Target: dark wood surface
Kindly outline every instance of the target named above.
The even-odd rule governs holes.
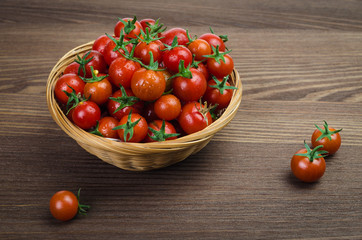
[[[0,9],[0,239],[362,239],[362,2],[350,0],[316,1],[205,1],[87,1],[47,1],[43,0],[23,1],[1,0]],[[169,27],[177,26],[187,28],[194,34],[203,34],[211,25],[217,33],[229,35],[228,47],[233,50],[232,55],[243,82],[243,99],[237,115],[229,125],[215,136],[203,150],[180,163],[160,170],[139,173],[124,171],[102,161],[86,152],[61,130],[52,119],[48,111],[45,96],[45,87],[48,75],[55,63],[69,50],[106,32],[111,33],[118,17],[131,17],[135,15],[139,18],[158,18]],[[289,166],[292,155],[303,146],[303,139],[308,142],[316,124],[322,125],[324,119],[334,128],[343,128],[341,150],[327,161],[327,169],[322,179],[314,184],[302,184],[292,175]],[[82,187],[81,201],[92,206],[87,217],[78,217],[67,223],[61,223],[52,218],[47,203],[56,191],[66,189],[75,192]]]

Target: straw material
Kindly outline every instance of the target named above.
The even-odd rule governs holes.
[[[238,72],[234,69],[231,75],[231,84],[239,88],[234,90],[232,100],[222,116],[206,128],[201,131],[169,141],[150,143],[128,143],[116,141],[91,134],[81,129],[69,121],[55,100],[54,89],[56,82],[66,67],[75,59],[77,54],[81,55],[92,48],[93,42],[89,42],[73,49],[63,56],[57,63],[52,70],[48,78],[46,93],[48,107],[51,114],[56,123],[85,150],[106,162],[122,169],[134,171],[144,171],[161,168],[174,164],[183,160],[192,154],[195,154],[208,144],[212,137],[229,123],[235,115],[240,104],[242,96],[242,87],[240,78]]]

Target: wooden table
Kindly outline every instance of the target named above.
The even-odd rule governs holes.
[[[362,3],[358,1],[264,1],[159,1],[152,3],[145,1],[23,1],[1,0],[0,5],[0,64],[0,239],[319,239],[362,239]],[[45,97],[45,88],[48,75],[55,63],[69,50],[106,32],[111,34],[118,17],[131,17],[135,15],[139,18],[158,18],[170,28],[177,26],[189,29],[192,34],[202,35],[211,26],[217,34],[228,34],[230,39],[227,43],[243,82],[243,99],[236,117],[200,152],[173,166],[151,172],[129,172],[110,165],[89,154],[79,146],[58,127],[49,114]],[[322,179],[314,184],[301,183],[290,172],[290,159],[297,150],[303,147],[303,140],[309,142],[315,124],[322,125],[324,119],[334,128],[342,128],[342,146],[338,153],[327,159],[327,169]],[[49,199],[56,191],[66,189],[75,192],[82,187],[81,201],[92,206],[87,217],[77,217],[66,224],[53,219],[48,208]]]

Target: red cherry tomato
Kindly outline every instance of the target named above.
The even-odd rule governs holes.
[[[131,24],[135,27],[130,31],[128,32],[126,28],[125,30],[125,26],[123,22],[122,21],[118,21],[114,29],[114,34],[116,37],[120,37],[120,33],[122,29],[123,29],[125,37],[130,38],[137,38],[137,37],[140,33],[142,28],[141,24],[137,21],[134,22],[134,24]],[[130,22],[131,22],[135,19],[129,18],[123,18],[122,20],[127,23]]]
[[[100,119],[101,115],[101,111],[97,104],[93,102],[89,101],[85,101],[81,102],[75,107],[72,115],[72,119],[75,124],[81,128],[85,130],[87,130],[95,126]]]
[[[109,68],[109,79],[112,84],[118,88],[120,84],[121,85],[125,88],[130,88],[131,86],[131,80],[133,75],[135,71],[141,68],[140,64],[137,62],[130,60],[127,59],[123,57],[119,57],[112,62]]]
[[[233,89],[229,88],[232,86],[226,81],[228,79],[227,78],[224,80],[217,79],[219,80],[216,80],[220,82],[216,83],[214,79],[208,81],[208,86],[203,98],[205,100],[210,104],[214,105],[217,104],[217,109],[219,109],[226,108],[229,104],[231,100],[233,92]]]
[[[231,56],[229,54],[225,54],[224,57],[225,61],[222,60],[221,59],[219,64],[214,58],[208,58],[207,61],[207,68],[211,74],[218,78],[222,79],[223,78],[228,75],[232,73],[234,66],[233,60]]]
[[[75,90],[76,94],[78,94],[82,95],[84,91],[85,82],[77,75],[72,73],[70,73],[62,76],[56,81],[54,92],[55,90],[55,95],[58,101],[63,104],[66,104],[68,100],[68,96],[62,91],[65,91],[71,93],[72,91],[71,87]]]
[[[210,46],[216,47],[219,46],[219,50],[224,52],[226,49],[225,45],[223,41],[220,37],[215,34],[211,33],[206,33],[202,35],[199,38],[204,40],[208,42]]]
[[[144,31],[145,33],[146,31],[146,29],[149,28],[148,24],[153,25],[155,24],[155,20],[150,18],[146,18],[148,19],[142,19],[140,22],[141,25]]]
[[[75,62],[73,62],[67,66],[63,72],[64,75],[70,73],[77,74],[78,76],[79,65],[80,67],[79,63]]]
[[[144,141],[147,142],[152,142],[170,140],[176,139],[178,134],[177,135],[175,128],[169,121],[156,120],[151,122],[148,126],[149,126],[148,134],[145,139]],[[157,137],[154,132],[155,130],[157,133]]]
[[[181,28],[173,28],[161,33],[162,40],[161,38],[161,40],[163,43],[171,46],[175,36],[177,36],[177,41],[179,45],[184,45],[185,47],[189,40],[187,36],[186,30]]]
[[[135,50],[134,55],[135,57],[140,59],[144,64],[149,65],[150,63],[150,56],[149,52],[152,52],[153,57],[154,61],[159,63],[162,61],[163,53],[164,46],[160,40],[156,40],[149,43],[143,42],[139,42],[136,47]]]
[[[122,49],[115,50],[116,46],[116,43],[113,41],[111,41],[106,44],[104,51],[104,58],[107,64],[110,65],[116,59],[120,57],[123,57],[122,54],[125,54],[125,51]],[[132,48],[132,44],[129,44],[124,47],[130,52]],[[114,38],[117,40],[119,40],[119,38]],[[126,39],[123,41],[127,41]]]
[[[206,66],[206,65],[201,62],[197,64],[197,69],[196,67],[194,67],[198,70],[203,74],[207,82],[210,78],[210,75],[208,70]]]
[[[87,63],[85,65],[85,69],[86,73],[85,77],[88,78],[92,77],[91,66],[92,66],[94,70],[98,70],[99,73],[106,73],[107,69],[107,64],[103,56],[100,52],[94,50],[88,51],[90,52],[85,53],[83,57],[86,55],[88,56],[83,59],[87,60],[92,59]],[[80,71],[80,76],[83,76],[83,70]]]
[[[313,132],[311,139],[312,147],[316,147],[320,145],[324,146],[320,149],[327,151],[329,155],[331,155],[337,152],[341,145],[341,138],[339,132],[343,129],[335,130],[334,128],[328,127],[326,120],[323,128],[321,128],[316,125],[317,129]]]
[[[299,179],[304,182],[314,182],[321,178],[325,171],[326,166],[325,161],[321,154],[326,153],[323,151],[317,151],[320,147],[311,150],[305,142],[305,148],[298,151],[293,155],[291,162],[291,169],[294,175]]]
[[[119,120],[128,115],[131,111],[134,113],[141,113],[143,108],[143,102],[135,99],[135,96],[131,90],[132,89],[124,89],[125,93],[126,94],[123,94],[121,89],[114,92],[111,97],[107,103],[107,109],[109,114]],[[114,99],[116,100],[111,100]]]
[[[112,94],[112,86],[110,82],[109,82],[107,78],[104,78],[103,80],[95,82],[90,82],[85,84],[84,91],[84,97],[99,105],[102,105],[108,101],[108,99]],[[104,77],[104,74],[100,74],[97,76],[101,77],[103,75]]]
[[[179,99],[175,96],[171,94],[161,96],[159,99],[158,98],[154,104],[154,110],[157,116],[161,119],[168,121],[172,120],[177,118],[181,111],[181,103]]]
[[[173,91],[174,95],[178,97],[181,101],[196,101],[200,99],[204,94],[206,90],[207,86],[207,84],[206,80],[204,76],[201,72],[194,68],[190,68],[191,74],[192,74],[192,78],[188,78],[180,76],[173,79]]]
[[[178,121],[182,129],[188,134],[190,134],[201,130],[205,128],[211,124],[212,123],[212,119],[211,115],[209,111],[204,105],[194,101],[195,102],[190,102],[186,104],[182,107],[182,109],[181,113],[178,118]]]
[[[77,198],[72,192],[68,191],[59,191],[53,195],[50,201],[50,211],[54,218],[55,218],[62,221],[67,221],[72,219],[77,215],[78,211],[78,200]]]
[[[199,38],[191,42],[187,47],[191,52],[193,54],[196,61],[201,61],[205,59],[204,55],[210,55],[212,52],[211,46],[210,45],[206,40],[202,39]]]
[[[120,121],[118,125],[114,130],[117,130],[120,139],[125,142],[140,142],[146,137],[148,130],[148,126],[147,122],[144,117],[137,113],[131,113],[128,115],[123,117]]]
[[[99,36],[94,42],[92,46],[92,49],[97,51],[100,52],[103,56],[104,54],[105,48],[107,44],[111,41],[112,41],[108,36],[104,34],[104,35]]]
[[[175,73],[179,71],[179,65],[181,60],[185,61],[184,62],[185,67],[189,66],[192,62],[192,55],[191,51],[187,48],[183,46],[177,46],[179,47],[175,47],[170,50],[166,50],[163,55],[163,62],[166,68],[171,71]]]
[[[115,139],[119,138],[117,131],[112,129],[114,128],[118,125],[119,121],[113,117],[107,116],[100,119],[97,130],[98,130],[100,134],[104,137],[111,138],[115,138]]]
[[[161,71],[148,70],[144,68],[140,68],[140,69],[136,71],[133,75],[131,82],[131,88],[135,96],[144,101],[153,101],[159,98],[163,93],[166,87],[166,81],[164,76]]]

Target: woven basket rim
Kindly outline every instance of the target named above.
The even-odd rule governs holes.
[[[134,154],[143,151],[144,154],[168,151],[178,151],[181,149],[213,137],[216,133],[226,126],[232,119],[235,115],[241,102],[242,94],[242,84],[239,74],[235,68],[230,76],[233,83],[237,88],[233,91],[233,95],[230,103],[220,118],[204,129],[198,132],[175,139],[162,142],[140,143],[133,143],[116,141],[89,133],[72,123],[65,115],[55,99],[54,91],[54,87],[57,80],[62,74],[66,66],[73,62],[77,54],[81,54],[91,49],[94,41],[90,41],[90,42],[80,45],[67,52],[64,56],[59,59],[49,74],[46,89],[46,97],[49,111],[54,120],[63,130],[68,135],[78,142],[86,144],[109,151]]]

